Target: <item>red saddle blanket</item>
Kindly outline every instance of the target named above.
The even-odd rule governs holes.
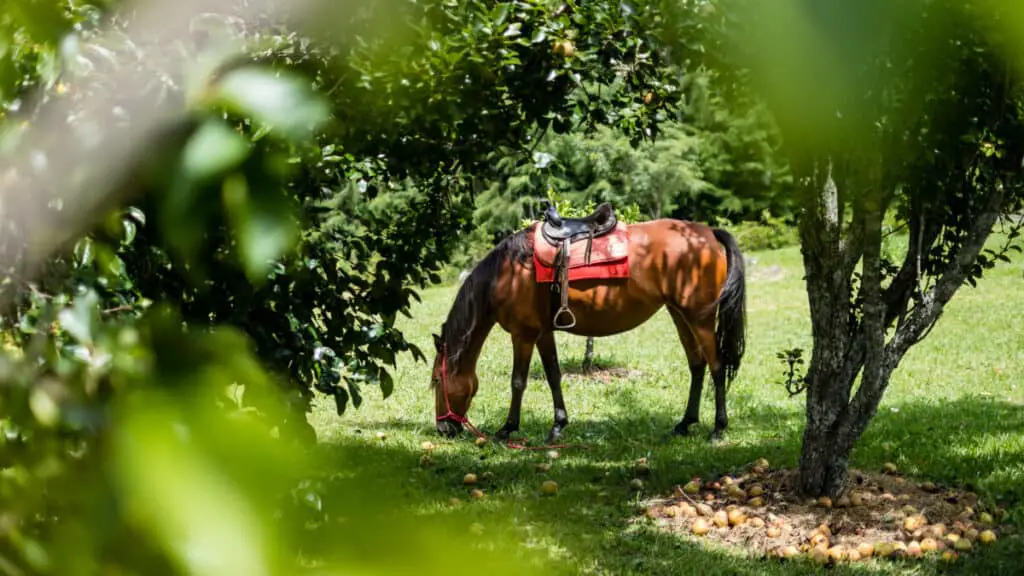
[[[589,265],[585,261],[587,245],[586,239],[573,242],[570,247],[569,266],[569,281],[588,279],[626,278],[630,277],[629,256],[630,233],[626,224],[619,222],[614,230],[607,234],[592,240]],[[541,230],[542,226],[537,223],[533,237],[533,259],[536,281],[540,283],[549,283],[556,281],[555,262],[559,247],[551,245],[544,237]]]

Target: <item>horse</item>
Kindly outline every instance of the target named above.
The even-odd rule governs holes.
[[[735,238],[725,230],[690,221],[666,218],[631,224],[615,224],[628,240],[625,277],[579,279],[565,286],[568,304],[575,312],[573,326],[561,329],[578,336],[601,337],[627,332],[642,325],[665,306],[671,316],[686,357],[691,377],[686,412],[667,437],[688,435],[691,425],[699,422],[699,404],[708,368],[714,385],[715,418],[708,442],[720,441],[728,425],[726,387],[735,379],[744,354],[746,334],[746,283],[743,256]],[[536,249],[547,249],[537,227],[546,223],[540,220],[504,238],[483,257],[463,280],[439,334],[432,334],[435,350],[430,386],[434,393],[437,434],[451,438],[463,432],[463,425],[472,426],[466,416],[479,385],[476,368],[481,349],[496,323],[511,335],[514,360],[511,378],[511,400],[507,418],[495,437],[505,441],[519,429],[521,405],[534,348],[539,354],[553,401],[554,422],[545,442],[550,444],[560,439],[569,421],[561,387],[561,374],[556,347],[553,284],[538,282]]]

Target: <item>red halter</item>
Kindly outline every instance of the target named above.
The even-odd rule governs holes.
[[[446,410],[445,414],[437,417],[437,422],[448,420],[460,423],[468,428],[476,437],[489,440],[487,436],[479,430],[469,421],[468,417],[457,414],[451,408],[448,396],[447,346],[446,342],[442,347],[441,388]],[[525,446],[525,438],[513,443],[512,439],[506,442],[506,446],[513,449],[526,450],[563,449],[571,447],[571,445],[567,444],[535,446]]]

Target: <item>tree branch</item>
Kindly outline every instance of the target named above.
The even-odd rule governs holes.
[[[922,336],[938,318],[944,307],[967,278],[971,268],[977,260],[999,216],[1005,189],[1000,185],[995,185],[990,193],[984,205],[972,224],[964,241],[935,284],[922,298],[920,303],[912,311],[903,327],[896,332],[886,351],[886,364],[890,372],[903,356]]]

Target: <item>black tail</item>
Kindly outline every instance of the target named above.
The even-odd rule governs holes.
[[[725,372],[727,382],[731,382],[738,372],[745,349],[746,312],[745,273],[744,259],[735,238],[725,230],[713,229],[714,236],[726,249],[728,266],[727,279],[719,299],[718,318],[716,332],[716,341],[719,359]]]

